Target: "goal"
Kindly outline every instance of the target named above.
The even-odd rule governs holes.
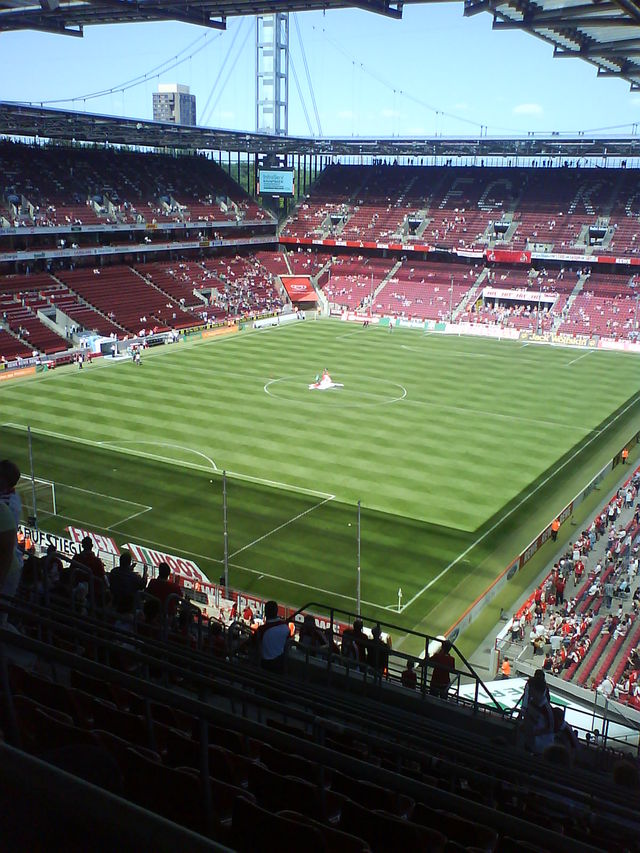
[[[35,493],[35,514],[38,521],[57,514],[56,491],[54,482],[37,478],[32,479],[26,475],[22,475],[15,491],[21,496],[22,508],[21,520],[25,523],[29,523],[32,519],[34,512],[34,491]]]

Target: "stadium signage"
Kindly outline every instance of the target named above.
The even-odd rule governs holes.
[[[519,565],[520,569],[532,558],[537,551],[551,536],[551,523],[549,523],[539,536],[533,541],[521,555]],[[571,501],[562,511],[558,517],[561,525],[572,513],[575,501]]]
[[[636,352],[640,352],[640,344],[636,342],[626,341],[620,341],[608,338],[601,338],[598,342],[598,348],[610,350],[614,350]]]
[[[531,251],[523,251],[488,249],[485,254],[488,261],[493,262],[505,262],[517,264],[530,264],[532,255]]]
[[[63,537],[37,529],[20,524],[17,528],[24,534],[25,538],[29,538],[40,551],[45,551],[49,545],[54,545],[57,552],[70,556],[77,554],[80,550],[79,544]]]
[[[503,289],[491,287],[485,287],[482,292],[483,298],[496,299],[522,300],[533,302],[555,303],[557,296],[556,294],[539,292],[526,289]]]
[[[85,537],[89,537],[97,550],[111,555],[118,556],[120,552],[116,543],[112,538],[86,530],[69,526],[66,529],[69,533],[73,542],[80,544]]]
[[[25,367],[27,368],[12,369],[0,371],[0,382],[3,381],[35,374],[37,368],[33,367]]]
[[[278,315],[257,320],[253,324],[253,328],[256,329],[267,327],[283,325],[289,323],[298,321],[299,319],[295,313],[284,315]]]
[[[156,567],[162,562],[166,562],[173,573],[186,581],[200,584],[204,583],[209,585],[209,580],[196,563],[188,559],[169,554],[145,547],[132,543],[127,543],[126,547],[138,561],[150,566]]]

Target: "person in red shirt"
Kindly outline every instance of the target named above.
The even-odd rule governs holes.
[[[108,602],[107,586],[104,563],[97,555],[93,553],[93,542],[90,536],[85,536],[81,543],[82,551],[74,557],[70,566],[71,570],[84,567],[90,571],[94,578],[94,591],[95,603],[98,607],[102,607]],[[78,584],[86,581],[86,575],[81,572],[77,572],[73,582],[74,586]]]
[[[174,599],[166,605],[168,597],[174,594],[181,598],[182,596],[182,588],[174,581],[170,580],[170,568],[167,563],[163,561],[158,566],[158,577],[152,579],[148,582],[146,590],[147,593],[159,599],[163,613],[167,607],[166,611],[169,616],[174,616],[178,602]]]
[[[414,667],[414,663],[412,660],[408,660],[405,668],[401,674],[401,682],[403,686],[409,689],[416,689],[417,683],[417,676]]]
[[[429,659],[429,663],[433,668],[430,685],[430,694],[446,699],[448,694],[451,676],[455,668],[455,661],[453,657],[450,653],[451,643],[445,640],[442,644],[440,651],[433,655]]]
[[[98,556],[93,553],[93,542],[91,537],[87,536],[82,539],[81,545],[82,549],[80,553],[75,556],[73,563],[83,566],[90,569],[95,578],[103,581],[105,577],[105,570],[103,562]]]

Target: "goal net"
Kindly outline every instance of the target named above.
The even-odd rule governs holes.
[[[55,484],[53,482],[37,478],[32,479],[26,475],[22,475],[15,491],[20,495],[22,503],[21,520],[25,523],[29,523],[34,515],[34,492],[35,494],[35,515],[38,522],[57,514],[57,510]]]

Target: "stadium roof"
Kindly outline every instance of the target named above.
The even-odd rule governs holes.
[[[8,136],[156,148],[214,150],[250,153],[391,157],[409,156],[470,157],[504,157],[625,158],[640,157],[640,137],[599,137],[554,135],[550,137],[527,136],[522,138],[504,137],[448,137],[373,138],[355,137],[341,138],[280,136],[156,122],[0,102],[0,135]]]
[[[553,45],[555,57],[575,57],[583,59],[597,67],[599,77],[620,77],[630,82],[632,90],[640,89],[640,2],[636,0],[529,0],[464,0],[465,15],[469,16],[486,10],[493,15],[493,28],[497,30],[521,29],[538,37]]]
[[[90,25],[174,20],[202,26],[225,29],[227,17],[248,16],[285,12],[323,10],[353,7],[401,19],[403,2],[392,0],[61,0],[0,0],[0,30],[33,29],[82,37],[84,27]],[[404,0],[404,3],[416,3],[422,0]]]

